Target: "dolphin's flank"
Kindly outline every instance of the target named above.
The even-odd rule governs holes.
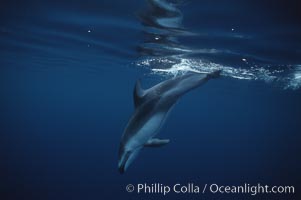
[[[180,97],[191,90],[198,87],[208,81],[209,79],[218,77],[220,73],[220,69],[209,74],[191,73],[183,75],[164,81],[148,89],[144,90],[142,89],[139,79],[137,82],[134,89],[134,100],[135,110],[126,127],[121,139],[119,150],[119,158],[118,167],[120,173],[124,173],[143,147],[158,147],[169,143],[170,139],[161,139],[155,138],[167,117],[170,110]]]

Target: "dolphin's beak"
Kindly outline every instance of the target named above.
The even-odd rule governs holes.
[[[120,160],[119,159],[118,168],[120,173],[122,174],[126,171],[128,167],[133,161],[136,157],[140,151],[140,148],[136,149],[132,151],[128,151],[123,153]]]
[[[119,161],[118,165],[118,169],[121,175],[122,174],[125,172],[126,168],[126,164],[130,155],[130,152],[125,152],[127,153],[124,153]]]
[[[124,166],[120,166],[118,169],[120,174],[124,174],[125,170]]]

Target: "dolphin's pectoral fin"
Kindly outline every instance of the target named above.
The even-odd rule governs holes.
[[[141,84],[139,79],[138,79],[135,85],[133,96],[134,98],[134,103],[135,107],[137,107],[142,103],[142,99],[144,95],[145,91],[142,89]]]
[[[168,139],[163,139],[153,138],[151,139],[146,142],[144,146],[147,147],[160,147],[165,145],[169,143],[171,141]]]

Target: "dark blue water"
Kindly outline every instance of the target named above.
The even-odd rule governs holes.
[[[300,194],[300,159],[301,89],[301,28],[300,5],[295,0],[283,1],[196,1],[139,1],[80,0],[46,1],[29,0],[25,1],[5,0],[0,3],[0,189],[1,199],[196,199],[297,199]],[[161,138],[170,138],[172,142],[164,147],[144,150],[123,176],[117,171],[118,147],[121,135],[133,110],[132,90],[136,79],[141,78],[145,88],[166,79],[189,71],[209,72],[222,68],[222,78],[210,81],[204,86],[186,95],[175,107],[160,134]],[[215,183],[222,185],[238,185],[245,184],[294,185],[297,194],[258,195],[254,197],[250,195],[177,194],[159,195],[127,193],[124,187],[128,184],[146,183],[171,185],[193,183],[200,185]]]

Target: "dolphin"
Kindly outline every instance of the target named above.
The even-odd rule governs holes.
[[[134,99],[135,110],[126,127],[121,139],[119,150],[119,157],[118,166],[120,174],[124,173],[143,147],[160,147],[170,142],[170,139],[161,139],[155,138],[172,108],[181,96],[207,82],[209,79],[219,77],[221,70],[218,70],[211,73],[205,74],[193,72],[178,76],[162,82],[150,88],[145,90],[141,88],[140,79],[136,82],[133,95]]]

